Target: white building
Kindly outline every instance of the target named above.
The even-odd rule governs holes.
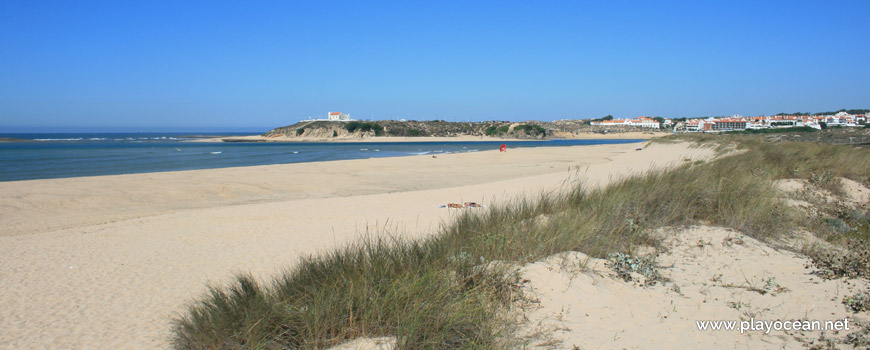
[[[827,116],[824,121],[830,126],[857,126],[859,125],[855,115],[852,115],[845,112],[840,112],[832,116]]]
[[[639,117],[629,121],[628,125],[634,126],[638,126],[644,128],[653,128],[657,129],[661,127],[661,123],[660,123],[654,119],[647,117]]]
[[[334,112],[328,112],[328,120],[333,121],[349,121],[353,120],[348,113]]]

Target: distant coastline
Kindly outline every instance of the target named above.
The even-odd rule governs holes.
[[[286,143],[370,143],[393,142],[496,142],[500,141],[513,142],[547,141],[552,140],[591,140],[614,139],[622,140],[627,139],[647,139],[664,136],[668,133],[656,133],[635,131],[637,132],[605,133],[583,133],[568,137],[558,137],[541,139],[476,136],[427,137],[423,136],[414,137],[406,136],[375,136],[353,137],[320,138],[316,137],[268,137],[261,135],[257,135],[222,137],[214,137],[191,139],[183,141],[192,143],[203,142],[259,143],[263,142]]]

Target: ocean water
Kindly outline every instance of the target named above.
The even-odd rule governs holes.
[[[323,161],[469,152],[498,149],[501,144],[506,144],[508,148],[535,147],[554,147],[638,142],[643,140],[560,140],[513,142],[507,141],[467,142],[396,142],[374,143],[218,143],[184,142],[196,138],[189,135],[208,135],[192,133],[121,133],[91,134],[77,133],[73,134],[0,134],[4,137],[28,140],[23,142],[0,142],[0,181],[9,181],[156,172]],[[222,136],[245,135],[251,133],[221,133]]]

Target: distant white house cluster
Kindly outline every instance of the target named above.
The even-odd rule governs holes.
[[[673,126],[673,131],[701,132],[724,131],[789,127],[800,127],[805,126],[821,130],[823,123],[829,126],[860,126],[867,121],[867,116],[863,114],[850,114],[846,112],[840,112],[832,115],[783,115],[746,117],[739,115],[734,115],[730,117],[715,117],[690,119],[674,123],[671,119],[640,117],[633,119],[617,119],[591,122],[590,125],[608,127],[626,126],[646,128],[665,128]]]
[[[723,131],[793,127],[809,127],[821,130],[823,123],[829,126],[840,126],[855,127],[867,122],[867,117],[863,114],[850,114],[846,112],[840,112],[833,115],[784,115],[747,117],[736,115],[724,118],[691,119],[677,123],[674,127],[675,131],[701,132],[716,131]]]

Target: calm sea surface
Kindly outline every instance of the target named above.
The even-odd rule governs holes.
[[[497,149],[504,142],[509,148],[534,147],[551,147],[623,143],[637,142],[642,140],[562,140],[521,142],[499,141],[475,142],[401,142],[367,143],[201,143],[182,142],[194,138],[188,135],[203,135],[194,133],[106,133],[102,134],[67,133],[63,134],[0,134],[0,136],[28,140],[24,142],[0,142],[0,181],[6,181],[155,172],[276,164],[385,157],[466,152]],[[246,135],[251,133],[221,133],[222,136]]]

